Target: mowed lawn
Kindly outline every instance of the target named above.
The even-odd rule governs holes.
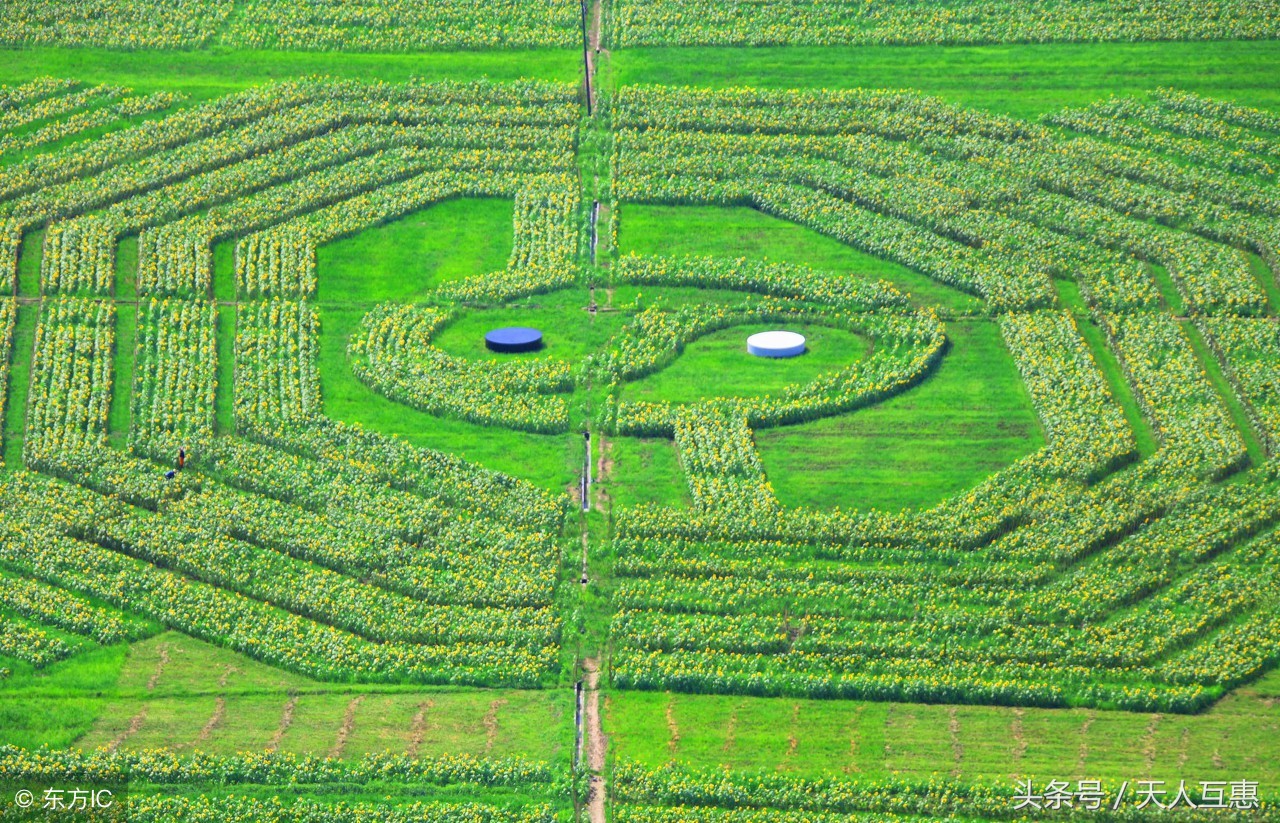
[[[757,431],[756,438],[768,476],[784,506],[900,509],[927,506],[974,485],[998,469],[1044,445],[1045,440],[1027,394],[995,321],[967,317],[945,321],[950,348],[941,365],[921,384],[877,406],[804,424]],[[974,311],[979,304],[974,298],[939,284],[896,264],[873,258],[808,229],[747,208],[651,206],[625,203],[620,210],[620,252],[741,256],[801,264],[854,277],[882,279],[911,294],[916,303],[937,306],[944,315]]]
[[[1258,780],[1264,797],[1280,797],[1280,672],[1237,690],[1200,715],[1151,714],[1113,711],[784,699],[640,692],[610,692],[603,719],[612,758],[634,760],[654,768],[670,761],[700,767],[774,771],[800,776],[839,776],[873,780],[893,776],[922,779],[937,777],[1012,788],[1016,778],[1035,777],[1040,784],[1048,780],[1098,779],[1113,790],[1123,781],[1153,779],[1197,785],[1200,780]]]
[[[744,86],[775,89],[808,88],[844,89],[861,88],[911,89],[938,96],[958,104],[1029,119],[1068,106],[1079,106],[1113,95],[1141,94],[1164,85],[1253,106],[1280,108],[1280,43],[1272,41],[1210,42],[994,45],[977,47],[910,46],[862,47],[702,48],[652,48],[619,50],[613,53],[615,80],[620,85],[647,83],[715,87]]]

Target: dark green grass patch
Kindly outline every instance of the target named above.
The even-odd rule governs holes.
[[[137,305],[128,303],[117,303],[115,351],[113,362],[112,395],[108,418],[108,439],[111,447],[122,450],[127,448],[131,413],[131,400],[133,392],[133,378],[136,355],[135,348],[137,328]]]
[[[442,283],[470,276],[504,270],[511,254],[513,239],[513,201],[502,199],[472,198],[444,201],[387,224],[323,246],[317,252],[317,301],[324,303],[412,302],[424,299]]]
[[[666,438],[644,438],[621,437],[603,439],[598,464],[604,471],[600,485],[607,507],[625,509],[641,504],[655,504],[685,507],[689,504],[687,481],[679,460],[673,440]]]

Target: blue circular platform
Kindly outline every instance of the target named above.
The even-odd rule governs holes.
[[[537,329],[525,327],[505,327],[492,330],[485,335],[485,344],[488,349],[495,352],[512,353],[534,351],[542,348],[542,333]]]

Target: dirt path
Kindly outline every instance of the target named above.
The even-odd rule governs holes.
[[[592,774],[589,783],[590,788],[587,808],[589,823],[605,823],[606,784],[602,774],[605,767],[607,740],[603,732],[600,712],[598,660],[594,658],[588,658],[584,663],[584,693],[585,697],[584,720],[586,731],[587,765]]]
[[[953,706],[949,710],[949,718],[948,729],[953,758],[952,777],[958,780],[961,776],[964,751],[960,738],[960,725],[957,708]]]
[[[267,747],[267,751],[273,752],[278,750],[285,735],[288,731],[292,724],[298,701],[298,696],[295,694],[290,696],[284,707],[280,723],[277,729]]]
[[[434,709],[435,705],[434,701],[428,700],[420,705],[412,721],[410,741],[405,753],[410,757],[416,757],[425,738],[428,728],[427,718],[430,711]]]
[[[156,687],[166,668],[170,660],[169,653],[169,646],[162,644],[157,646],[158,660],[156,667],[149,679],[146,685],[147,691],[153,691]]]
[[[216,700],[214,712],[199,734],[193,745],[196,746],[209,740],[213,734],[222,723],[226,714],[226,699],[220,695]]]
[[[360,695],[351,700],[347,707],[342,726],[339,730],[335,744],[329,755],[333,759],[341,759],[344,755],[347,743],[354,730],[356,713],[360,705],[365,699],[365,695]]]
[[[500,709],[507,705],[508,701],[504,699],[499,699],[491,702],[490,707],[483,720],[486,731],[486,742],[485,751],[487,756],[493,750],[498,738],[499,728],[498,717]]]
[[[112,752],[116,751],[130,738],[139,732],[146,720],[147,714],[147,709],[144,705],[139,712],[131,719],[129,724],[126,729],[122,731],[108,744],[107,749]]]

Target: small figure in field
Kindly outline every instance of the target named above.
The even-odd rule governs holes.
[[[177,460],[177,470],[180,471],[184,468],[186,460],[186,454],[184,446],[179,448]]]

